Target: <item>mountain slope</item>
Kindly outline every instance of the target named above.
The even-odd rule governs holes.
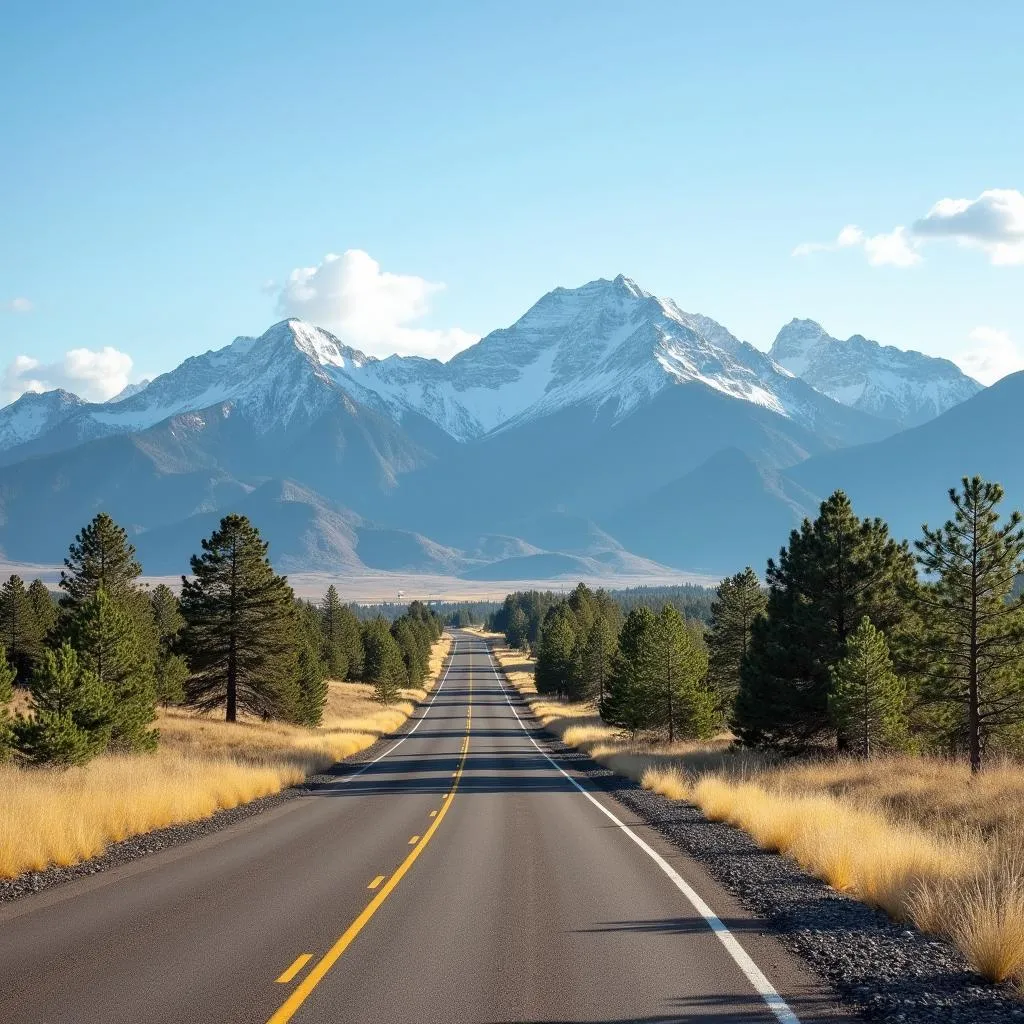
[[[787,478],[820,498],[840,487],[848,493],[860,514],[887,518],[896,536],[918,538],[922,522],[938,525],[950,517],[947,489],[958,486],[962,477],[976,474],[1001,483],[1006,491],[1005,510],[1024,507],[1024,461],[1021,457],[1019,434],[1020,411],[1024,406],[1024,371],[1006,377],[928,423],[876,443],[821,455],[786,471]]]
[[[605,522],[606,528],[631,550],[673,566],[720,574],[733,573],[749,563],[760,571],[767,556],[774,554],[805,515],[812,515],[817,503],[812,495],[780,474],[757,465],[748,455],[734,447],[716,453],[699,467],[652,494],[629,503]]]
[[[794,319],[780,331],[769,354],[778,363],[836,401],[906,427],[921,424],[976,394],[982,387],[949,360],[928,356],[916,351],[905,351],[855,335],[844,341],[831,337],[815,321]]]

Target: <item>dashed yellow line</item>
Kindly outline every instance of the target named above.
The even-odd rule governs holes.
[[[373,890],[377,889],[384,880],[386,876],[382,875],[377,875],[369,884],[367,887],[369,890]]]
[[[408,872],[435,833],[453,802],[468,751],[469,739],[467,734],[458,770],[452,774],[455,780],[423,837],[414,836],[409,842],[415,844],[399,867],[380,887],[369,903],[318,962],[314,965],[281,1006],[269,1019],[267,1024],[287,1024],[317,986],[347,949]],[[295,977],[313,955],[304,954],[277,980],[282,982],[289,973],[294,971],[288,980]],[[472,659],[470,659],[469,700],[472,701]],[[381,883],[376,877],[368,888],[374,888]],[[471,704],[467,715],[467,732],[470,724]]]
[[[312,958],[313,955],[309,953],[303,953],[297,957],[295,961],[276,979],[276,983],[281,984],[285,984],[291,982]]]
[[[419,835],[415,835],[410,838],[408,845],[413,845],[420,841],[420,837]]]

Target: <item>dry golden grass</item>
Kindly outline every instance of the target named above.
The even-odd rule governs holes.
[[[810,762],[782,761],[735,749],[727,735],[705,744],[631,743],[601,721],[594,705],[562,704],[536,696],[530,663],[492,636],[496,658],[529,702],[543,725],[567,744],[585,750],[600,763],[666,797],[695,803],[710,820],[727,822],[748,832],[761,847],[785,854],[829,884],[926,931],[949,937],[983,976],[994,981],[1013,979],[1024,984],[1024,766],[1007,761],[993,766],[974,778],[966,766],[936,758],[905,757],[870,760],[835,759]]]
[[[156,724],[161,730],[161,747],[152,755],[104,755],[82,767],[64,771],[0,766],[0,878],[53,865],[69,865],[102,853],[111,842],[170,825],[195,820],[282,790],[365,748],[403,723],[427,689],[403,691],[404,701],[385,709],[373,701],[371,685],[331,682],[323,725],[316,729],[252,720],[231,723],[174,709],[162,711]],[[431,660],[430,686],[436,681],[451,642],[446,636],[435,648]]]

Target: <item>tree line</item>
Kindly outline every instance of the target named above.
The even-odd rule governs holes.
[[[951,517],[940,527],[925,526],[913,545],[895,540],[881,518],[858,518],[847,495],[838,490],[822,503],[816,518],[805,520],[767,566],[763,583],[751,567],[722,581],[714,593],[706,623],[666,602],[657,610],[640,601],[626,613],[610,594],[578,586],[567,599],[539,591],[510,595],[491,621],[512,646],[535,653],[537,690],[567,698],[596,700],[605,720],[632,734],[651,732],[672,738],[706,738],[727,725],[740,744],[791,753],[836,751],[867,756],[886,751],[936,752],[967,760],[975,772],[991,754],[1024,750],[1024,599],[1019,582],[1024,571],[1024,530],[1020,513],[1001,514],[1002,487],[974,476],[949,491]]]
[[[28,586],[14,574],[0,588],[0,759],[11,756],[32,764],[78,765],[104,751],[151,751],[160,737],[154,726],[158,705],[179,705],[205,712],[222,711],[227,722],[246,714],[312,727],[321,722],[328,695],[328,679],[371,681],[378,701],[391,704],[404,686],[418,686],[426,676],[431,648],[443,629],[439,616],[417,601],[391,623],[381,617],[362,622],[331,585],[319,606],[297,600],[285,577],[275,573],[259,531],[243,516],[227,515],[191,560],[192,577],[182,577],[180,597],[163,583],[149,591],[140,584],[142,569],[125,530],[102,512],[80,531],[69,548],[56,599],[39,579]],[[16,685],[28,692],[29,713],[12,714],[9,708]]]

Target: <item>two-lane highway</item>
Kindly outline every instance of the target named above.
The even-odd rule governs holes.
[[[0,1020],[29,1024],[135,1024],[196,1021],[253,1024],[379,1022],[783,1022],[835,1020],[828,998],[794,960],[692,862],[614,801],[557,764],[518,697],[501,682],[483,640],[461,631],[444,680],[401,738],[375,760],[339,766],[338,774],[301,797],[210,836],[0,908]]]

